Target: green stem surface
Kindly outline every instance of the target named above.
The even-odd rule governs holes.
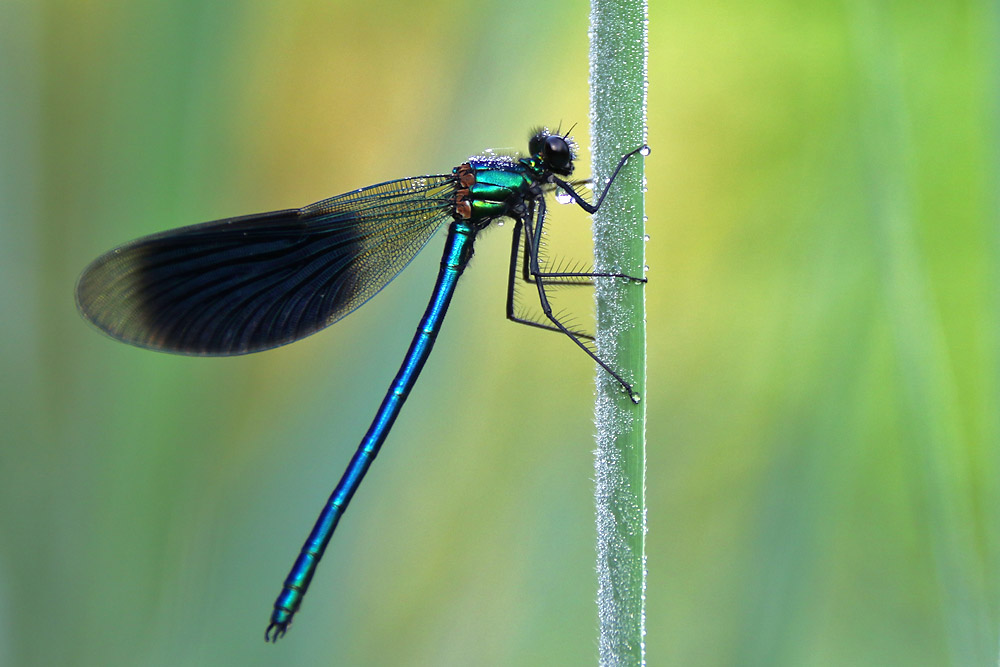
[[[596,473],[597,555],[600,665],[645,665],[646,514],[645,501],[645,441],[646,369],[645,285],[627,280],[598,280],[596,288],[597,327],[596,342],[599,355],[631,383],[642,399],[636,405],[608,373],[598,370],[595,416],[597,431]],[[645,143],[646,123],[647,6],[645,0],[591,0],[590,60],[591,126],[595,191],[600,192],[621,156]],[[645,275],[644,157],[638,155],[629,160],[594,220],[595,271]]]

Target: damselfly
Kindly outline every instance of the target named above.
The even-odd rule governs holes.
[[[527,157],[490,154],[473,157],[447,174],[400,179],[360,189],[301,208],[214,221],[147,236],[109,251],[87,267],[77,285],[77,305],[85,317],[113,338],[145,348],[191,355],[239,355],[273,348],[306,337],[349,314],[393,280],[446,221],[449,225],[439,274],[428,305],[402,363],[372,423],[306,541],[276,601],[265,638],[273,641],[284,634],[298,609],[337,524],[379,450],[430,353],[459,278],[472,256],[476,234],[503,217],[514,220],[506,308],[508,320],[564,333],[620,384],[634,402],[640,399],[629,383],[587,345],[590,336],[565,325],[554,313],[546,290],[554,285],[586,282],[598,277],[645,282],[644,278],[618,273],[545,271],[539,258],[548,192],[558,192],[591,214],[599,209],[612,183],[631,156],[649,153],[645,145],[624,155],[593,204],[576,191],[580,183],[567,181],[574,168],[575,148],[569,136],[540,129],[530,138]],[[530,318],[515,311],[515,285],[519,280],[534,285],[543,316]]]

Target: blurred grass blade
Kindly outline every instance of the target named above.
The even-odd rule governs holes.
[[[977,537],[969,443],[961,422],[959,400],[940,312],[933,298],[927,264],[916,241],[916,190],[913,173],[913,138],[893,24],[882,7],[873,3],[855,2],[851,5],[857,58],[864,89],[860,109],[868,184],[879,254],[884,305],[902,392],[899,396],[905,431],[913,455],[914,485],[918,503],[924,511],[951,665],[994,664],[996,648],[996,621],[987,600],[987,579]]]

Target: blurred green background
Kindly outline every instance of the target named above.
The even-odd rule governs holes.
[[[522,149],[533,125],[579,122],[576,137],[587,147],[587,5],[581,2],[163,2],[8,0],[0,4],[0,438],[0,663],[7,665],[587,665],[596,660],[592,477],[592,364],[566,341],[503,319],[507,229],[483,237],[430,363],[338,533],[290,635],[275,647],[262,642],[270,606],[306,533],[353,451],[403,354],[434,280],[440,239],[376,299],[334,328],[289,347],[238,359],[192,359],[132,349],[97,334],[75,313],[73,283],[87,262],[119,242],[181,224],[299,205],[386,179],[446,170],[485,147]],[[1000,227],[999,214],[1000,11],[993,2],[769,1],[652,3],[649,75],[649,427],[648,656],[652,665],[995,665],[1000,623],[1000,347]],[[586,230],[586,215],[560,208],[554,218]]]

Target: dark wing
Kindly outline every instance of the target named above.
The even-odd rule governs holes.
[[[276,347],[310,335],[352,312],[398,275],[449,216],[454,183],[450,176],[439,175],[397,180],[353,191],[306,207],[216,221],[172,230],[142,238],[110,251],[87,267],[77,285],[77,305],[84,316],[112,337],[137,346],[191,355],[238,355]]]

